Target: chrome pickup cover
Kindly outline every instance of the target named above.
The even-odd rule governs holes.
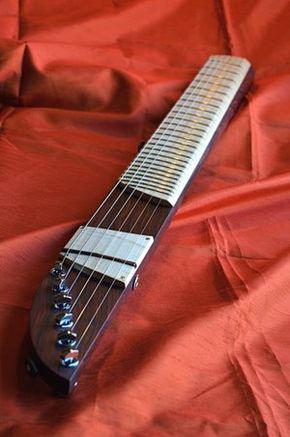
[[[65,258],[75,263],[75,267],[79,270],[82,269],[97,273],[99,276],[111,281],[115,281],[116,285],[127,287],[150,248],[154,240],[153,236],[136,234],[87,226],[81,226],[66,245],[62,254]]]

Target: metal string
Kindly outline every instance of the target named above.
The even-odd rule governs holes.
[[[91,275],[90,275],[80,291],[77,296],[71,308],[72,311],[81,295],[94,273],[94,269]],[[110,228],[131,197],[132,193],[131,194],[117,215],[111,223],[107,229],[111,229]],[[192,95],[192,93],[199,89],[199,84],[195,89],[191,90],[191,93],[187,96],[185,101],[182,106],[189,101]],[[129,215],[126,218],[126,222],[133,211],[142,197],[143,193],[141,195],[136,202],[133,209],[131,210]],[[86,263],[84,263],[84,264],[81,270],[80,270],[71,287],[73,287],[73,286],[79,277],[84,268]],[[97,262],[94,268],[95,269],[103,258],[104,257],[100,257],[97,261]],[[151,165],[155,162],[158,157],[161,150],[160,150],[151,164]],[[109,267],[110,266],[108,266],[103,275],[101,279],[101,281],[102,281]],[[118,230],[119,231],[123,228],[124,222],[123,222],[121,226]],[[93,252],[92,252],[88,255],[87,259],[87,261],[91,255],[92,257]],[[215,64],[210,68],[216,71],[215,66]],[[108,247],[109,247],[113,244],[114,238],[113,238],[111,242]],[[163,145],[163,147],[168,143],[168,139]],[[145,175],[144,174],[138,184],[140,183]],[[86,308],[91,299],[91,297],[85,307]],[[186,111],[182,118],[184,118],[184,117],[188,111]],[[93,235],[92,233],[92,236],[88,238],[87,242]],[[194,98],[198,97],[197,93]],[[152,195],[149,200],[150,202],[152,198]],[[176,118],[177,114],[173,117]],[[162,135],[159,141],[159,143],[162,137]],[[175,132],[176,127],[176,125],[174,130]],[[218,60],[216,62],[218,65]],[[100,242],[103,239],[101,238]],[[77,322],[76,322],[74,326],[75,326]],[[114,261],[114,257],[113,260],[111,261]],[[76,257],[77,258],[78,254]]]
[[[119,180],[112,189],[101,205],[86,224],[82,230],[71,243],[70,247],[80,238],[82,234],[92,221],[110,195],[111,195],[116,188],[119,182]],[[125,192],[127,188],[125,185],[121,192],[110,208],[102,219],[97,226],[98,227],[102,224],[109,213],[113,208],[124,192]],[[93,236],[93,234],[87,238],[82,247],[79,251],[75,259],[71,264],[68,270],[64,279],[65,280],[76,263],[77,256],[81,254],[82,249]],[[196,79],[202,74],[203,68],[202,68],[193,81],[189,85],[183,94],[181,100],[193,84]],[[150,141],[162,127],[167,117],[165,118],[154,133],[148,141],[148,144]],[[153,152],[154,155],[154,150],[151,150],[142,163],[139,170],[143,168],[142,167],[150,157]],[[138,191],[138,187],[146,173],[145,173],[141,179],[138,184],[133,190],[127,201],[133,196],[135,191]],[[70,252],[70,248],[69,248],[60,265],[62,265],[68,257]],[[85,263],[71,286],[72,287],[85,267]],[[180,98],[176,103],[171,110],[169,115],[179,103]],[[156,142],[156,146],[161,140],[165,132],[162,132],[160,139]],[[214,59],[213,64],[218,64],[219,59]],[[123,175],[127,170],[129,170],[134,161],[134,160],[125,171]],[[133,174],[127,185],[129,185],[135,174]],[[87,261],[93,252],[87,256]],[[175,114],[173,121],[174,121],[178,114]],[[156,158],[151,164],[151,165],[155,162]],[[157,156],[158,157],[161,150],[160,150]],[[213,65],[209,68],[214,68]],[[124,205],[121,210],[123,211]],[[113,221],[110,226],[115,222]],[[105,237],[103,236],[100,241]],[[186,104],[188,97],[185,102]],[[168,144],[166,142],[164,145]]]
[[[90,321],[87,325],[85,329],[82,333],[75,347],[79,347],[80,344],[85,335],[92,323],[99,311],[104,302],[108,296],[115,282],[115,280],[114,280],[106,292],[102,300],[98,306],[95,312]],[[143,228],[142,227],[141,236],[148,225],[154,215],[160,204],[161,200],[159,200],[159,201],[155,207],[149,218]],[[113,311],[117,304],[123,293],[122,293],[120,297],[117,300],[115,304],[103,323],[103,325]],[[94,290],[93,294],[95,294],[100,284],[100,282],[99,282]],[[132,231],[139,220],[141,216],[142,215],[140,215],[131,230]],[[124,266],[124,262],[120,269],[118,273],[119,274]],[[89,302],[88,302],[85,307],[84,309],[83,307],[82,313],[86,308]],[[149,199],[147,204],[146,206],[150,203],[150,199]]]
[[[78,346],[88,329],[103,303],[114,284],[116,280],[114,280],[109,288],[102,301],[99,305],[96,312],[93,316],[90,322],[87,326],[86,330],[82,333],[81,337],[78,342],[77,345]],[[151,220],[159,205],[161,201],[160,199],[159,201],[155,208],[142,230],[141,234],[141,236],[148,225],[149,221]],[[98,288],[99,284],[98,283],[96,287],[88,302],[86,304],[79,316],[75,324],[76,325],[78,321],[87,307],[90,301]],[[131,233],[134,228],[142,215],[143,212],[146,208],[148,204],[151,200],[151,197],[143,209],[137,220],[134,224],[133,228],[130,231]],[[123,267],[125,263],[123,263],[120,269],[118,274],[119,274]],[[100,282],[104,279],[102,278]],[[126,221],[128,218],[127,216]]]

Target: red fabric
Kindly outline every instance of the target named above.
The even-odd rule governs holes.
[[[290,436],[290,350],[289,343],[290,321],[290,150],[289,1],[175,0],[49,0],[0,0],[0,131],[1,271],[0,316],[1,392],[0,427],[3,436],[211,436]],[[97,370],[97,353],[92,356],[76,391],[71,399],[57,398],[36,380],[29,380],[23,369],[23,343],[28,324],[29,311],[35,290],[60,249],[76,227],[87,218],[135,154],[138,143],[150,135],[210,54],[229,53],[249,58],[256,72],[255,85],[247,105],[243,106],[215,146],[199,172],[175,218],[143,273],[140,286],[123,304],[102,342],[111,347]]]

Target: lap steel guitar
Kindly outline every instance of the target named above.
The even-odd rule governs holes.
[[[215,139],[233,115],[250,86],[253,78],[253,69],[247,60],[235,56],[213,55],[207,61],[151,137],[145,144],[88,221],[79,227],[60,253],[55,264],[44,279],[36,293],[31,310],[29,331],[30,349],[27,364],[28,371],[39,374],[55,391],[65,395],[70,394],[77,384],[80,373],[114,311],[123,296],[138,286],[140,270],[172,218],[188,186]]]

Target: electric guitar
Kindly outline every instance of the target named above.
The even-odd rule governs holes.
[[[233,56],[215,55],[210,57],[169,113],[126,170],[88,221],[79,227],[60,253],[58,260],[44,279],[37,292],[31,309],[29,333],[31,346],[27,367],[30,372],[38,373],[45,381],[59,393],[69,394],[77,384],[80,372],[114,310],[126,293],[138,286],[140,270],[173,216],[196,170],[206,155],[212,143],[234,113],[251,84],[253,76],[253,69],[247,60]]]

